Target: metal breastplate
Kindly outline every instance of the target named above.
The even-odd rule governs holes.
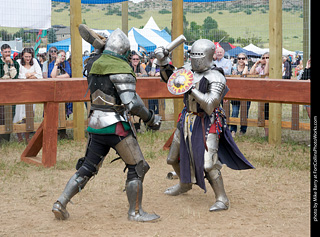
[[[127,121],[125,113],[125,107],[121,103],[121,101],[116,89],[113,84],[110,80],[108,75],[101,75],[103,76],[89,74],[88,79],[88,83],[91,95],[91,111],[88,124],[91,128],[100,129],[121,121]]]
[[[124,107],[121,105],[121,101],[116,89],[113,84],[110,80],[108,75],[99,76],[97,75],[91,75],[91,73],[88,77],[88,82],[91,95],[91,98],[92,110],[99,110],[109,112],[117,112],[123,110]]]

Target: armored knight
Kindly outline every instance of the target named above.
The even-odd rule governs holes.
[[[210,207],[209,211],[217,211],[226,210],[230,207],[230,202],[226,194],[221,173],[222,163],[233,169],[247,169],[254,168],[246,159],[239,150],[234,141],[226,124],[225,117],[222,108],[219,107],[220,102],[228,90],[223,72],[213,64],[213,55],[215,51],[215,47],[214,43],[206,39],[201,39],[194,42],[190,53],[191,63],[182,67],[189,70],[193,73],[193,84],[184,94],[184,102],[185,106],[180,115],[180,116],[167,159],[167,163],[172,166],[179,178],[179,183],[167,189],[164,194],[175,196],[186,192],[191,189],[193,184],[196,184],[206,191],[204,178],[207,178],[215,194],[215,203]],[[161,79],[166,82],[175,71],[173,66],[169,64],[168,53],[165,48],[160,47],[155,50],[156,62],[161,68]],[[180,75],[174,79],[173,86],[179,89],[185,83],[185,79]]]
[[[128,219],[132,221],[145,222],[152,221],[160,217],[155,214],[151,214],[144,212],[141,205],[143,190],[143,180],[145,175],[149,169],[149,165],[144,158],[128,118],[128,113],[139,116],[151,130],[159,130],[161,122],[161,117],[145,107],[140,97],[136,92],[136,80],[135,75],[128,63],[130,55],[130,44],[128,38],[120,29],[116,29],[110,36],[100,44],[98,50],[105,41],[106,41],[103,53],[93,54],[88,61],[86,66],[88,85],[88,90],[90,90],[91,102],[91,108],[89,117],[88,128],[89,135],[86,153],[84,158],[80,158],[76,166],[77,170],[67,183],[64,190],[53,206],[52,211],[57,219],[67,219],[69,216],[66,206],[73,196],[83,189],[92,176],[97,174],[102,164],[105,157],[111,148],[115,149],[124,162],[128,170],[125,188],[129,204]],[[88,27],[80,26],[80,33],[83,38],[92,44],[99,38]]]

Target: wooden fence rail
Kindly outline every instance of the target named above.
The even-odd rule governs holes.
[[[82,102],[90,100],[89,95],[84,97],[87,87],[87,82],[85,78],[71,78],[71,79],[15,80],[0,80],[0,86],[1,90],[0,97],[0,105],[25,104],[44,103],[44,117],[43,121],[21,156],[21,160],[31,163],[43,165],[48,168],[56,163],[57,145],[58,115],[59,107],[59,103],[68,102]],[[306,81],[302,81],[275,79],[238,78],[232,77],[227,79],[227,84],[230,90],[224,99],[255,101],[276,103],[301,104],[310,104],[310,82]],[[142,99],[159,99],[182,98],[182,96],[174,96],[167,90],[166,85],[157,78],[139,78],[137,81],[137,91]],[[42,158],[36,156],[42,147]],[[249,123],[253,121],[248,120]]]

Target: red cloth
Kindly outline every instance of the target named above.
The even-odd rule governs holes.
[[[125,131],[124,127],[121,122],[118,122],[116,125],[115,134],[119,136],[123,136],[124,137],[128,135],[128,131]]]

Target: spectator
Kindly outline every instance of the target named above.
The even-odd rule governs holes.
[[[11,59],[11,47],[7,44],[3,44],[1,47],[1,53],[2,57],[0,59],[0,79],[14,79],[18,78],[19,72],[19,65],[16,61]],[[4,125],[5,120],[4,107],[5,106],[0,106],[0,125]],[[10,134],[0,134],[0,143],[2,139],[5,140],[9,141],[10,139]]]
[[[46,58],[46,54],[44,53],[40,53],[42,54],[38,54],[37,56],[40,63],[41,70],[43,67],[44,62],[45,64]]]
[[[292,70],[291,63],[289,59],[289,57],[287,57],[283,56],[283,63],[282,74],[283,72],[282,77],[284,79],[291,79],[292,74]]]
[[[53,62],[56,59],[58,50],[57,49],[55,46],[51,46],[53,47],[50,47],[47,61],[46,60],[43,64],[42,73],[43,71],[43,78],[48,78],[50,75],[48,73],[49,64]]]
[[[160,76],[160,68],[159,66],[154,64],[153,62],[155,58],[155,56],[153,52],[150,55],[149,61],[148,64],[147,64],[145,69],[149,76]]]
[[[11,58],[11,47],[7,44],[3,44],[1,47],[1,52],[2,56],[0,62],[0,78],[3,79],[14,79],[18,78],[19,72],[19,65],[16,61]]]
[[[145,69],[149,76],[160,76],[160,66],[154,64],[153,62],[155,58],[154,52],[153,51],[150,55],[149,61]],[[156,114],[159,114],[159,100],[157,99],[149,99],[148,102],[148,108],[154,111],[155,111]]]
[[[68,61],[66,61],[66,52],[63,50],[59,50],[58,52],[57,50],[57,55],[56,59],[49,64],[48,73],[49,77],[52,78],[69,78],[72,76],[71,69],[70,65]],[[65,103],[65,110],[66,118],[69,118],[69,115],[73,113],[73,105],[70,101],[69,103]],[[66,133],[66,129],[63,129],[59,130],[59,135],[60,139],[67,139],[68,137]]]
[[[66,53],[64,50],[60,50],[57,52],[57,56],[55,60],[49,64],[48,72],[49,78],[69,78],[72,76],[71,71],[71,67],[68,61],[66,61]]]
[[[240,53],[238,56],[237,61],[237,65],[236,63],[235,69],[232,70],[232,75],[247,75],[249,71],[248,66],[248,59],[246,54],[244,53]],[[240,105],[240,101],[237,101],[231,100],[232,108],[232,113],[231,117],[236,117],[236,119],[239,115]],[[235,137],[237,130],[237,125],[231,125],[230,128],[231,133],[233,137]],[[245,134],[247,130],[247,126],[241,126],[240,129],[240,135],[244,135]],[[247,117],[248,119],[249,110],[251,103],[251,101],[247,101]]]
[[[311,80],[311,55],[309,59],[310,60],[308,60],[305,68],[303,72],[300,80]]]
[[[232,64],[231,61],[225,58],[224,57],[225,52],[223,48],[222,47],[218,47],[215,51],[216,56],[216,60],[213,62],[215,63],[217,67],[221,67],[224,71],[224,74],[227,75],[231,75]]]
[[[256,62],[252,67],[249,74],[254,75],[269,75],[269,53],[267,52],[263,54],[261,59],[257,61]]]
[[[311,82],[311,54],[310,57],[303,72],[300,80],[310,80]],[[311,107],[312,106],[308,105],[303,106],[306,108],[308,115],[309,119],[311,115]]]
[[[303,69],[303,61],[301,60],[300,59],[299,63],[295,68],[295,76],[296,76],[298,80],[300,80],[302,76],[304,70]]]
[[[269,75],[269,53],[267,52],[262,55],[261,59],[256,62],[252,67],[249,74],[256,75],[264,76]],[[265,120],[269,120],[269,103],[265,103],[264,106],[264,108]],[[268,132],[269,132],[268,128],[264,127],[265,132],[265,136],[268,137]]]
[[[137,77],[144,77],[148,76],[148,75],[145,69],[141,66],[140,59],[139,55],[134,52],[132,56],[130,65],[135,73]]]
[[[20,66],[19,74],[18,78],[21,79],[38,79],[42,78],[42,72],[39,64],[35,58],[34,57],[34,52],[32,48],[24,48],[22,52],[22,58],[17,60]],[[17,123],[19,124],[26,123],[26,106],[23,104],[18,104],[20,105],[16,105],[15,114],[15,115],[13,119],[13,123]],[[19,142],[23,142],[23,140],[22,133],[17,133],[18,139]],[[29,141],[29,134],[28,132],[24,133],[26,143],[30,142]],[[33,113],[35,109],[35,105],[33,105]]]

